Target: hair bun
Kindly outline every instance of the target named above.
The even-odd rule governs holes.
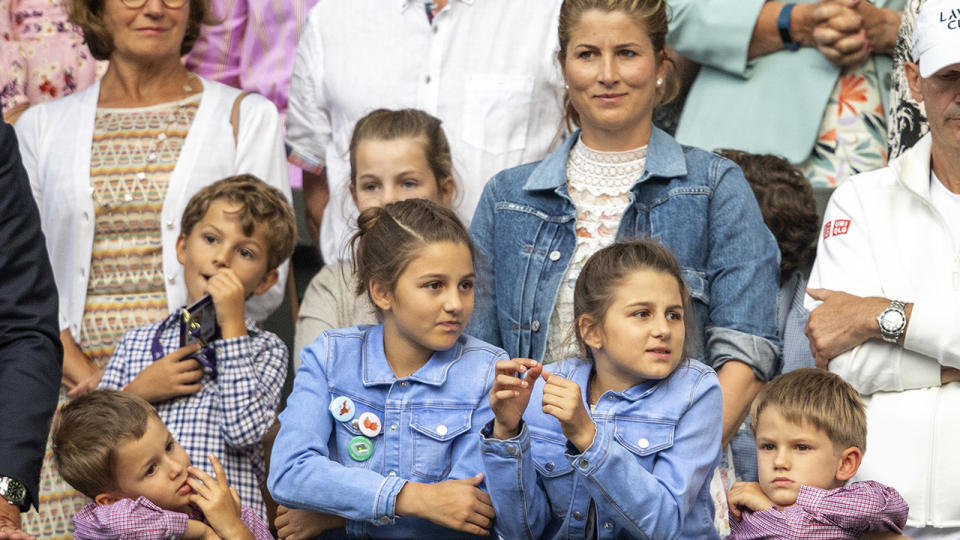
[[[375,206],[362,211],[358,217],[357,224],[359,231],[356,235],[361,236],[369,232],[379,221],[386,211],[383,207]]]

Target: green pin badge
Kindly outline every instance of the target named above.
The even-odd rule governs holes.
[[[350,442],[348,448],[349,454],[352,459],[360,462],[365,461],[371,457],[373,452],[373,444],[371,440],[364,436],[355,436]]]

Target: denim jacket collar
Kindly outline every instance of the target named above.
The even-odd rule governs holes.
[[[368,328],[364,338],[362,353],[362,377],[364,386],[368,386],[384,384],[393,384],[397,379],[385,357],[384,346],[383,325],[375,325]],[[406,378],[427,384],[437,386],[442,385],[445,381],[450,367],[461,357],[464,339],[462,335],[452,347],[446,350],[435,352],[430,358],[425,365]]]
[[[687,170],[681,145],[673,138],[654,125],[651,130],[644,172],[636,183],[640,183],[651,177],[673,178],[686,175]],[[533,170],[523,188],[528,191],[565,189],[567,159],[572,148],[582,132],[578,129],[556,150],[548,156]],[[559,170],[563,174],[556,174]]]
[[[563,376],[576,383],[580,386],[582,396],[585,403],[589,403],[588,392],[590,377],[593,367],[593,362],[581,359],[569,359],[564,362],[570,362],[574,367],[562,370]],[[607,391],[610,393],[626,401],[636,401],[646,397],[656,390],[656,389],[663,380],[648,380],[633,386],[621,392]]]

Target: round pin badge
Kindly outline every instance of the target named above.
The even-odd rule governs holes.
[[[346,422],[351,420],[355,413],[355,405],[351,399],[345,396],[341,396],[332,400],[329,406],[329,410],[335,419],[341,422]]]
[[[373,452],[373,444],[371,440],[364,436],[356,436],[349,442],[348,451],[351,458],[356,461],[365,461],[371,457]]]
[[[379,418],[373,412],[365,412],[359,416],[358,426],[359,430],[367,437],[373,438],[380,434],[382,428],[382,424]]]

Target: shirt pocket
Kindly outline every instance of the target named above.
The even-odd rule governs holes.
[[[452,446],[456,437],[469,431],[474,408],[470,405],[461,407],[423,407],[413,411],[411,424],[413,443],[413,473],[422,478],[433,481],[440,481],[446,478],[451,469]]]
[[[642,465],[648,470],[652,470],[653,461],[656,454],[673,446],[676,420],[653,418],[619,417],[614,419],[615,438],[617,442],[639,457]]]
[[[555,516],[562,518],[567,514],[574,488],[575,474],[569,460],[565,454],[566,450],[566,441],[530,435],[532,458],[549,500],[551,510]]]
[[[461,138],[468,144],[492,154],[500,154],[525,148],[534,86],[534,77],[527,75],[486,74],[471,74],[467,80],[461,130]]]

